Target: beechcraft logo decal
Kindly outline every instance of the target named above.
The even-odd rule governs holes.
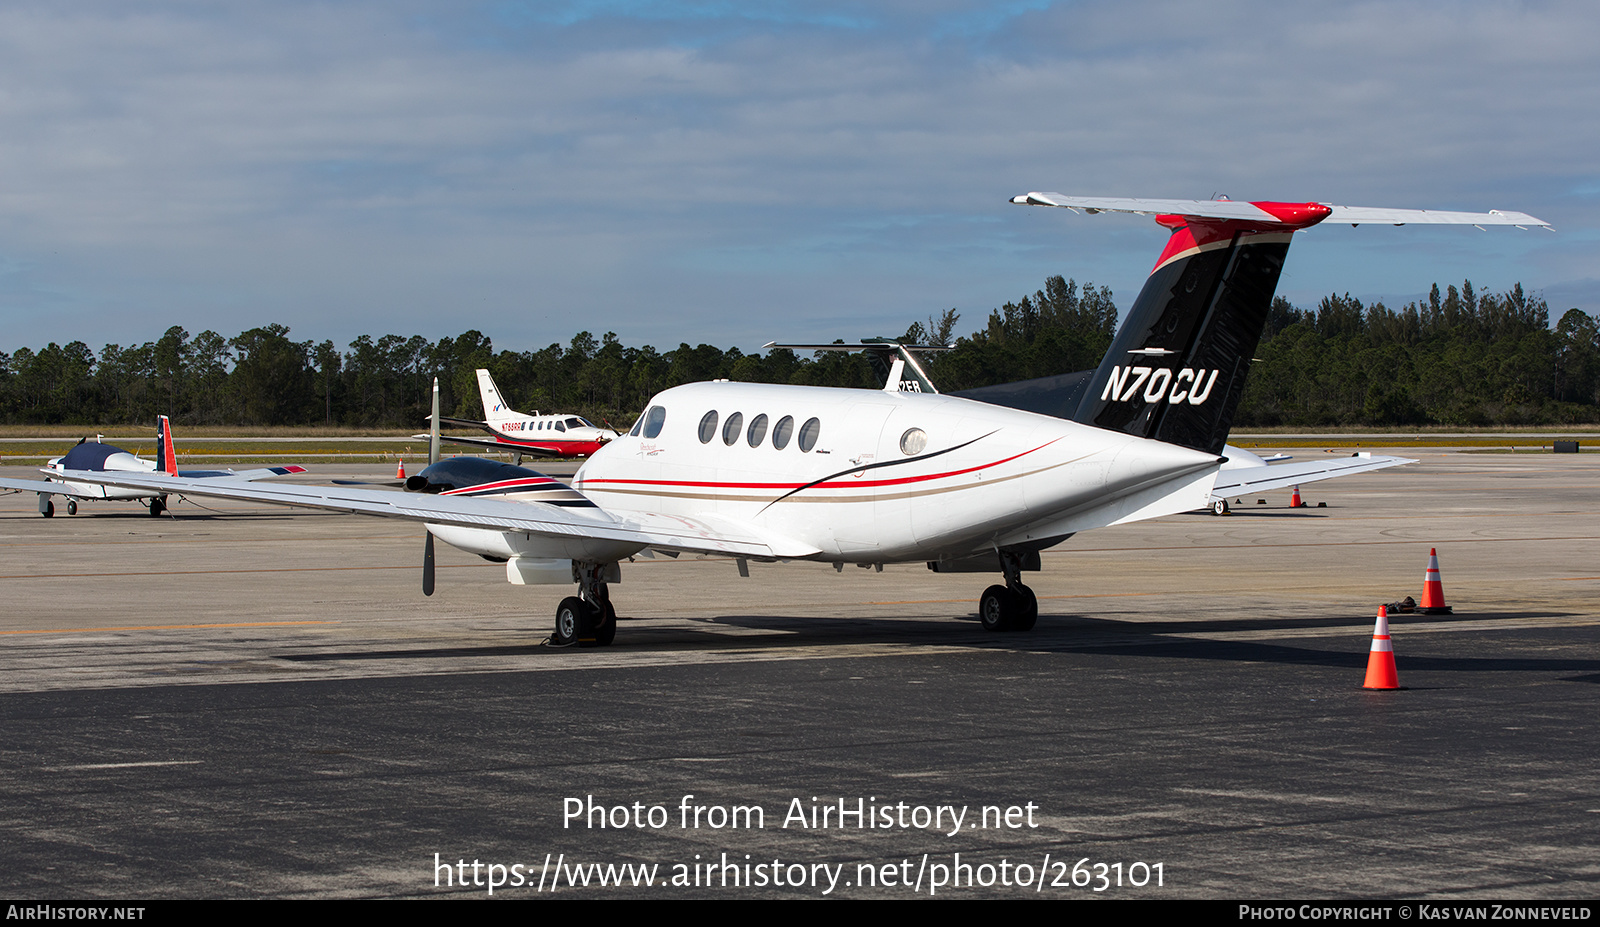
[[[1197,406],[1205,403],[1211,394],[1219,371],[1215,369],[1182,368],[1175,373],[1171,369],[1142,366],[1114,366],[1100,399],[1122,402],[1132,401],[1137,397],[1148,403],[1158,403],[1164,399],[1170,404],[1186,403]]]

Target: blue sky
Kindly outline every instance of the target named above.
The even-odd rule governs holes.
[[[1557,231],[1328,227],[1298,235],[1279,291],[1304,306],[1335,289],[1396,304],[1463,277],[1494,291],[1518,282],[1550,300],[1553,316],[1574,305],[1600,315],[1600,137],[1593,114],[1600,111],[1600,7],[1579,3],[978,3],[466,2],[6,4],[0,22],[0,351],[55,342],[142,343],[174,325],[226,334],[278,321],[296,338],[347,343],[360,333],[450,336],[472,327],[517,350],[614,330],[629,345],[707,342],[751,351],[764,342],[890,334],[954,306],[963,334],[1053,273],[1110,286],[1125,309],[1165,240],[1151,220],[1009,206],[1009,196],[1033,190],[1103,195],[1327,201],[1349,205],[1529,211]]]

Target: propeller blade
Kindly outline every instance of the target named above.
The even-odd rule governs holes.
[[[433,380],[432,401],[432,412],[430,417],[429,446],[429,466],[438,462],[440,454],[440,400],[438,380],[436,376]]]
[[[426,537],[423,570],[423,591],[426,596],[430,596],[434,593],[435,585],[435,567],[434,538],[431,532],[427,532]]]

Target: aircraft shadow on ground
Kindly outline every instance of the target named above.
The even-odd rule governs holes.
[[[1332,650],[1255,641],[1223,641],[1175,637],[1159,643],[1142,643],[1033,648],[1058,652],[1073,652],[1285,665],[1304,665],[1347,669],[1358,673],[1368,662],[1368,651],[1354,647]],[[1412,655],[1402,652],[1396,655],[1398,663],[1405,672],[1481,673],[1485,672],[1588,673],[1592,675],[1569,677],[1565,681],[1599,683],[1600,659],[1518,657],[1440,657]]]
[[[446,659],[521,656],[531,656],[574,648],[550,648],[537,641],[533,643],[518,645],[498,645],[479,647],[420,648],[405,650],[354,651],[278,655],[278,659],[299,663],[382,660]]]
[[[1186,621],[1135,621],[1067,615],[1044,615],[1035,631],[1019,633],[985,633],[975,622],[909,617],[861,618],[726,615],[667,626],[644,627],[627,618],[620,619],[617,644],[594,652],[702,651],[765,650],[776,652],[832,644],[843,646],[885,644],[936,647],[953,646],[986,650],[1094,654],[1361,669],[1367,660],[1365,625],[1346,617],[1264,618]],[[527,643],[283,654],[278,659],[303,663],[386,660],[447,660],[543,656],[552,657],[586,648],[544,646],[547,630],[532,626],[511,632],[526,636]],[[1600,659],[1501,657],[1437,657],[1401,655],[1405,667],[1412,671],[1582,673],[1567,681],[1600,683]],[[1293,639],[1299,631],[1346,627],[1351,638],[1328,649],[1266,641],[1221,641],[1189,635],[1213,633],[1278,631]],[[1512,630],[1517,619],[1573,617],[1569,612],[1459,615],[1455,620],[1505,620]],[[1408,619],[1440,621],[1419,616],[1398,616],[1392,623],[1401,634]],[[732,627],[749,633],[730,635],[716,629]]]
[[[1076,621],[1080,633],[1070,637],[1040,640],[1028,649],[1039,651],[1112,654],[1291,665],[1310,665],[1359,669],[1368,663],[1366,623],[1353,627],[1350,618],[1278,618],[1175,622],[1154,622],[1060,616],[1057,621]],[[1590,673],[1600,669],[1600,659],[1499,656],[1438,657],[1405,654],[1399,644],[1397,657],[1407,670],[1421,672],[1567,672]],[[1276,630],[1292,639],[1295,631],[1328,628],[1350,628],[1350,644],[1331,649],[1255,640],[1230,641],[1188,636],[1194,634]],[[1579,617],[1573,612],[1499,612],[1454,616],[1392,615],[1391,629],[1402,642],[1406,624],[1503,620],[1507,630],[1516,630],[1516,620]],[[1600,682],[1600,676],[1571,676],[1567,681]]]
[[[1290,518],[1294,519],[1309,518],[1317,519],[1330,517],[1332,510],[1325,508],[1318,510],[1258,510],[1236,507],[1226,515],[1221,517],[1230,519],[1239,517],[1268,518]],[[1184,514],[1202,518],[1218,518],[1214,514],[1208,511],[1197,511]]]

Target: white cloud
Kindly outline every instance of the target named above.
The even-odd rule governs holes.
[[[423,4],[13,5],[0,12],[0,303],[11,342],[149,340],[174,323],[226,332],[282,320],[300,337],[346,341],[362,332],[443,335],[478,326],[507,348],[566,340],[576,328],[618,331],[628,343],[738,343],[887,333],[955,304],[970,322],[1057,272],[1112,284],[1126,306],[1160,246],[1160,231],[1132,219],[1083,219],[1004,205],[1009,195],[1034,188],[1112,194],[1327,200],[1362,205],[1524,209],[1558,224],[1560,234],[1532,238],[1420,229],[1354,236],[1323,229],[1295,247],[1283,288],[1300,301],[1331,290],[1410,293],[1437,279],[1557,287],[1594,278],[1592,199],[1570,191],[1596,186],[1594,121],[1600,66],[1585,45],[1599,15],[1583,4],[1083,4],[799,6],[672,3],[504,4],[473,8]]]

